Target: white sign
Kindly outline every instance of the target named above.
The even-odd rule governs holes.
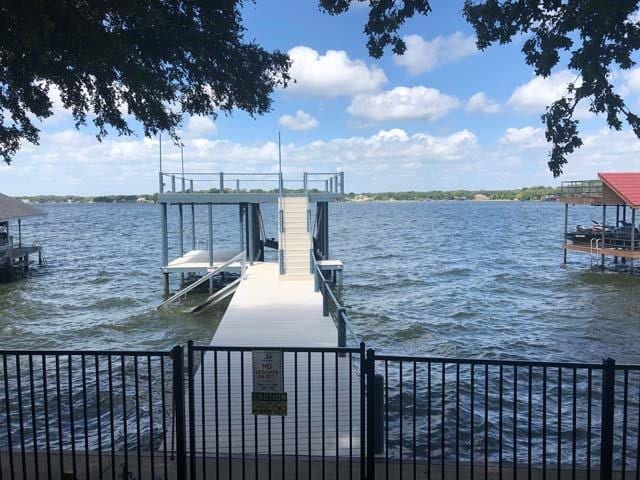
[[[284,391],[283,367],[283,352],[271,350],[253,350],[253,381],[252,404],[252,413],[255,415],[276,415],[287,416],[287,395]]]
[[[284,392],[284,386],[282,366],[283,364],[283,355],[282,351],[266,350],[253,350],[253,391],[264,393],[277,393]]]

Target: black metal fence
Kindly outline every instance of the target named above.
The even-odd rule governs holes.
[[[172,451],[176,442],[171,425],[172,420],[174,359],[182,353],[179,347],[172,352],[92,351],[79,352],[41,351],[22,351],[0,352],[1,371],[0,388],[0,433],[0,478],[46,479],[51,478],[173,478],[175,457]]]
[[[285,416],[252,415],[252,347],[196,346],[190,341],[188,347],[156,352],[106,351],[0,351],[0,478],[156,479],[253,478],[443,478],[638,479],[640,470],[640,365],[616,365],[612,359],[597,364],[457,359],[382,355],[361,348],[267,348],[282,353],[287,412]]]

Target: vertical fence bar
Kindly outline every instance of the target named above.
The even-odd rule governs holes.
[[[375,351],[368,348],[366,356],[366,375],[367,379],[366,386],[366,393],[367,441],[367,472],[366,476],[367,480],[375,480],[375,441],[376,437],[375,424],[375,412],[374,408],[375,404]]]
[[[195,394],[194,377],[195,373],[194,364],[194,358],[193,341],[189,340],[187,344],[187,367],[188,389],[188,400],[189,438],[189,459],[190,479],[196,479],[196,451],[195,410]],[[204,390],[204,385],[201,385],[201,389]],[[202,421],[204,422],[205,417],[203,416]]]
[[[600,480],[612,480],[613,456],[614,411],[615,393],[615,360],[608,358],[603,361],[602,395],[601,430],[600,474]]]
[[[172,349],[173,391],[173,401],[175,413],[176,447],[176,473],[178,479],[187,478],[186,445],[186,427],[183,374],[184,372],[184,349],[180,346],[176,346]]]

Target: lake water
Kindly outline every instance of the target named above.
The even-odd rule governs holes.
[[[608,355],[620,362],[640,362],[640,305],[638,298],[640,279],[621,273],[591,271],[588,255],[570,254],[568,268],[562,268],[563,205],[554,203],[449,202],[345,204],[330,204],[331,253],[346,263],[342,296],[351,315],[357,335],[379,351],[431,355],[597,361]],[[26,239],[42,241],[50,264],[46,269],[35,269],[22,281],[0,285],[0,337],[4,348],[76,348],[167,348],[190,339],[208,344],[225,309],[222,304],[199,316],[187,314],[182,304],[157,312],[153,308],[161,299],[159,206],[155,205],[111,204],[43,205],[49,215],[23,223]],[[238,245],[238,207],[214,207],[216,249]],[[570,226],[601,216],[599,208],[571,207]],[[206,208],[198,210],[198,240],[206,239]],[[263,211],[268,234],[275,232],[275,211],[270,206]],[[176,253],[175,231],[171,250]]]

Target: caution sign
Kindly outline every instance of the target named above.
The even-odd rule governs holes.
[[[287,392],[275,393],[253,392],[252,395],[252,414],[255,415],[282,416],[287,416]]]
[[[287,416],[287,394],[284,390],[283,361],[283,352],[274,350],[253,350],[253,381],[252,404],[252,413],[255,415],[264,415]]]

